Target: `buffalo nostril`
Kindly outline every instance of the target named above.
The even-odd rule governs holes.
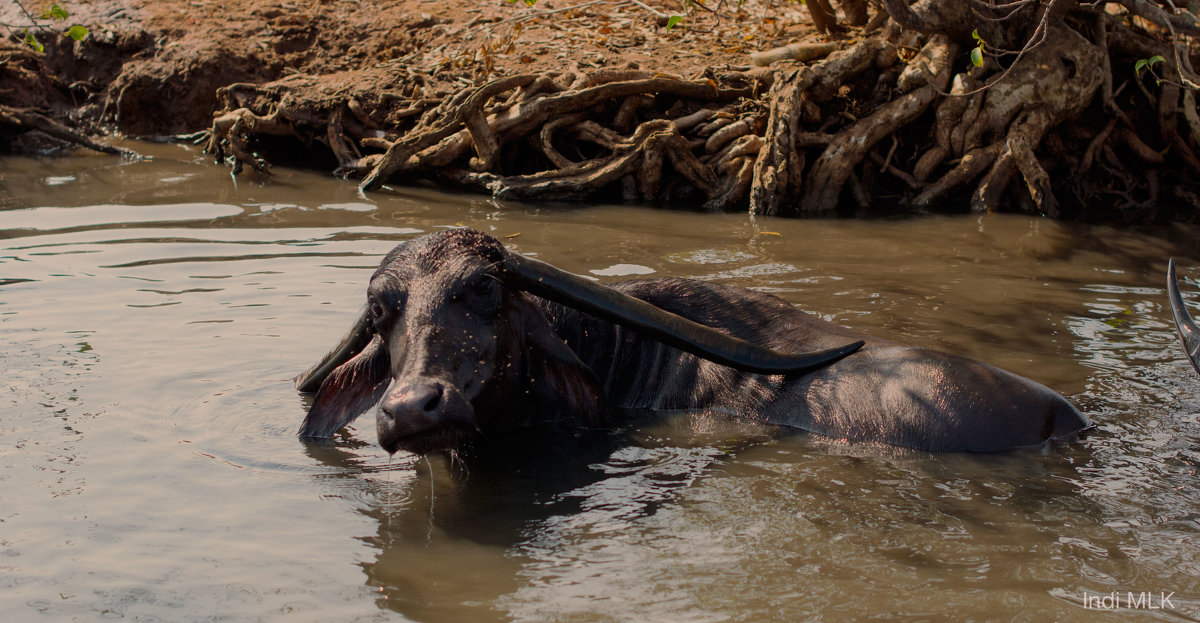
[[[437,410],[442,400],[444,391],[440,384],[424,387],[425,393],[423,397],[422,410],[428,413],[433,412]]]
[[[389,420],[396,420],[395,409],[397,405],[389,401],[385,400],[380,405],[380,413],[385,416]]]
[[[440,382],[411,384],[389,393],[382,401],[380,405],[380,413],[389,420],[406,419],[415,415],[426,416],[436,416],[441,409],[444,401],[444,387]]]

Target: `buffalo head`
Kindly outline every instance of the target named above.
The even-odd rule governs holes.
[[[451,448],[471,435],[567,419],[586,425],[601,423],[604,401],[595,376],[554,331],[539,305],[539,297],[626,327],[703,358],[748,371],[770,373],[797,372],[826,365],[860,348],[862,341],[813,353],[792,355],[761,348],[654,307],[648,303],[506,250],[496,238],[473,230],[455,229],[420,237],[400,244],[385,257],[369,282],[366,308],[344,340],[318,364],[295,379],[298,390],[318,392],[298,434],[303,437],[326,438],[378,403],[377,433],[384,450],[422,453]]]

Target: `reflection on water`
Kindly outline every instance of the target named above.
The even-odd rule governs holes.
[[[1167,256],[1179,257],[1185,293],[1200,301],[1200,257],[1191,228],[1142,233],[1011,217],[945,218],[887,222],[779,221],[613,207],[524,206],[416,189],[359,197],[352,185],[282,169],[271,180],[237,179],[179,146],[138,145],[156,159],[138,163],[88,154],[60,160],[7,159],[0,172],[0,361],[9,389],[0,404],[0,608],[20,620],[47,618],[386,620],[784,621],[878,616],[930,619],[1095,620],[1084,596],[1170,594],[1169,609],[1112,612],[1112,618],[1200,619],[1200,382],[1176,345],[1162,288]],[[977,357],[1047,384],[1070,396],[1097,424],[1081,443],[993,456],[933,455],[755,427],[704,413],[630,414],[624,426],[602,431],[532,431],[493,440],[464,459],[389,457],[377,447],[369,420],[325,444],[304,444],[293,436],[307,406],[288,380],[331,346],[357,313],[370,271],[398,240],[460,224],[490,231],[518,250],[601,280],[680,274],[770,291],[820,316],[873,334]]]

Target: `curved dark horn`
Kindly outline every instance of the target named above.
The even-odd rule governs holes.
[[[649,335],[666,344],[714,362],[746,371],[770,374],[797,373],[827,365],[858,350],[865,342],[859,341],[839,347],[809,353],[791,354],[775,351],[720,332],[604,286],[581,278],[542,262],[510,252],[507,269],[517,288]]]
[[[370,319],[366,308],[364,307],[354,324],[346,336],[341,339],[338,344],[315,365],[293,379],[296,389],[301,392],[310,393],[318,391],[322,383],[332,370],[349,360],[363,350],[371,340],[372,336]]]
[[[1167,285],[1172,312],[1175,324],[1187,355],[1194,368],[1200,373],[1200,364],[1197,360],[1200,355],[1200,330],[1187,311],[1178,286],[1174,259],[1169,260]]]

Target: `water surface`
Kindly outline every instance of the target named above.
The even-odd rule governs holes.
[[[358,196],[351,184],[293,170],[236,180],[189,148],[138,144],[156,158],[141,163],[88,154],[55,160],[0,160],[0,358],[9,391],[0,400],[0,610],[22,620],[84,620],[751,621],[916,617],[928,620],[1200,620],[1200,381],[1175,342],[1163,289],[1166,257],[1177,256],[1190,299],[1200,302],[1200,257],[1193,228],[1138,232],[1006,216],[938,218],[886,222],[773,220],[608,206],[531,206],[415,189]],[[1079,443],[996,455],[934,455],[748,427],[705,414],[674,414],[569,440],[534,435],[510,440],[469,469],[440,458],[389,457],[376,445],[370,417],[329,445],[305,445],[294,436],[307,405],[288,380],[326,351],[355,318],[372,268],[395,243],[420,234],[460,225],[489,230],[517,250],[603,281],[639,276],[691,276],[768,291],[827,319],[876,335],[976,357],[1063,391],[1097,424]],[[1154,597],[1113,613],[1086,608],[1084,597]]]

